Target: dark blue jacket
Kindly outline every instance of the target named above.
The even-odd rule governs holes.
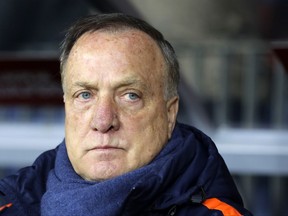
[[[162,172],[166,175],[158,177],[164,179],[167,184],[164,191],[160,192],[158,198],[152,200],[149,196],[149,190],[152,188],[157,188],[157,181],[143,181],[143,196],[134,198],[127,201],[125,207],[125,215],[171,215],[178,216],[195,215],[199,216],[204,215],[218,216],[239,215],[252,215],[244,207],[240,196],[229,172],[222,158],[219,154],[212,140],[200,131],[192,127],[178,123],[173,133],[172,139],[181,137],[184,138],[193,136],[193,141],[188,145],[193,146],[193,151],[189,152],[184,148],[181,155],[177,160],[177,167],[174,163],[168,164],[170,172]],[[17,174],[5,178],[0,181],[0,208],[2,198],[2,206],[7,204],[7,208],[0,212],[0,216],[39,216],[41,198],[46,190],[46,183],[49,171],[53,169],[57,148],[46,152],[39,156],[32,166],[21,169]]]

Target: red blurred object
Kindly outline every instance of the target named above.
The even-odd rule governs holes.
[[[58,58],[53,56],[44,57],[39,54],[37,55],[2,55],[0,57],[0,105],[21,105],[63,105],[63,92],[61,86],[61,80],[59,70],[59,62]]]
[[[283,65],[285,69],[285,72],[288,73],[288,42],[278,42],[273,44],[272,48],[277,57]]]

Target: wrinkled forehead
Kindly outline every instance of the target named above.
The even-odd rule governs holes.
[[[77,40],[72,49],[68,58],[66,69],[71,68],[87,59],[94,61],[101,59],[101,61],[110,62],[111,64],[119,64],[119,68],[123,68],[123,64],[129,64],[129,70],[135,68],[134,72],[138,72],[147,78],[156,79],[162,82],[165,75],[165,61],[161,51],[156,42],[147,34],[138,30],[126,30],[124,31],[104,31],[88,32],[84,34]],[[97,65],[98,69],[102,64],[101,62]],[[104,62],[104,64],[107,69],[107,65]]]
[[[109,46],[112,48],[116,46],[118,48],[122,47],[132,52],[136,52],[135,54],[147,53],[152,56],[158,57],[162,56],[161,51],[156,42],[147,34],[139,30],[133,29],[123,29],[117,30],[111,31],[113,30],[102,29],[104,30],[100,30],[93,32],[87,32],[82,35],[76,42],[72,48],[71,52],[75,51],[75,49],[78,49],[83,46],[83,47],[88,46],[92,48],[97,48],[97,46]]]
[[[149,66],[163,69],[165,66],[165,61],[161,51],[156,42],[147,34],[139,30],[129,29],[118,31],[104,31],[104,30],[93,32],[88,32],[84,34],[77,40],[72,49],[68,58],[68,63],[70,58],[75,59],[76,56],[80,57],[86,53],[92,53],[96,55],[108,55],[113,56],[113,58],[117,57],[117,53],[120,56],[125,56],[131,60],[130,62],[134,61],[135,65],[146,64]]]

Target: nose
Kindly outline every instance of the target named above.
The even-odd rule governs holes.
[[[100,99],[99,97],[95,105],[95,109],[93,111],[93,115],[92,119],[91,124],[92,129],[100,132],[105,133],[109,131],[114,131],[119,129],[120,123],[117,114],[117,108],[113,100],[108,97],[101,97]]]

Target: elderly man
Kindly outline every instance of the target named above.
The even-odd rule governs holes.
[[[179,75],[178,63],[171,45],[163,38],[162,34],[145,22],[123,14],[102,14],[87,17],[78,21],[69,29],[61,48],[61,73],[66,115],[65,122],[65,140],[56,149],[43,153],[31,167],[20,170],[18,174],[1,180],[0,187],[2,202],[2,215],[30,216],[34,215],[53,216],[82,216],[159,215],[251,215],[243,206],[242,201],[224,162],[212,141],[197,129],[176,122],[179,100],[177,90]]]

